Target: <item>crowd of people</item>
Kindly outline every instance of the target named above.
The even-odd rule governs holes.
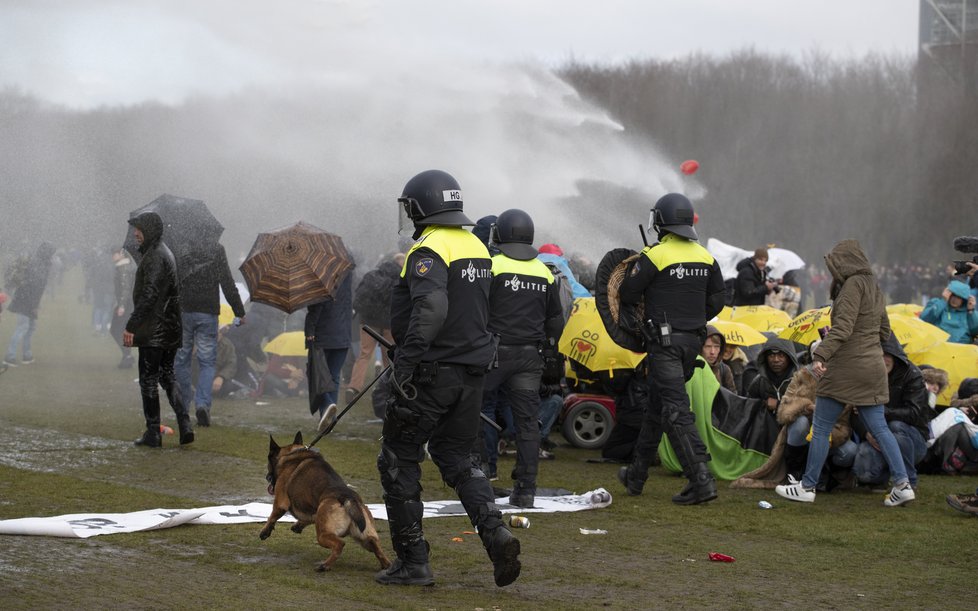
[[[717,397],[728,406],[714,414],[711,426],[722,427],[718,416],[741,410],[739,430],[769,461],[732,485],[773,487],[785,499],[813,503],[817,492],[860,486],[891,488],[883,504],[894,507],[915,499],[919,473],[957,473],[978,468],[978,378],[965,378],[947,406],[936,400],[948,382],[945,371],[911,362],[891,333],[885,311],[887,301],[914,302],[931,295],[919,318],[948,332],[950,342],[975,343],[978,333],[976,265],[957,275],[925,274],[925,268],[874,267],[854,239],[841,242],[825,257],[827,271],[793,269],[779,278],[770,277],[768,248],[761,247],[738,263],[736,278],[723,279],[718,262],[698,242],[691,201],[676,192],[656,201],[649,227],[659,240],[628,260],[618,286],[599,286],[594,273],[553,243],[534,248],[534,221],[524,210],[510,209],[472,222],[463,214],[461,188],[450,174],[434,170],[411,178],[398,201],[415,227],[407,252],[385,253],[367,273],[346,272],[330,296],[292,315],[241,298],[222,245],[203,242],[178,261],[166,244],[161,216],[146,211],[130,220],[138,250],[94,248],[81,257],[86,283],[79,300],[92,305],[92,333],[113,338],[120,350],[119,368],[137,367],[145,428],[136,446],[162,447],[159,388],[163,389],[177,421],[181,446],[195,442],[194,426],[210,427],[214,399],[309,395],[311,412],[322,419],[339,402],[361,398],[381,362],[387,371],[371,398],[384,427],[378,465],[397,561],[376,576],[384,584],[421,585],[433,583],[421,521],[420,465],[426,452],[459,497],[487,550],[497,585],[506,586],[518,577],[520,544],[504,524],[489,481],[498,479],[499,453],[508,442],[515,448],[510,505],[533,508],[541,459],[554,458],[550,433],[568,392],[593,389],[615,398],[618,423],[602,453],[606,460],[622,463],[618,476],[627,494],[640,496],[664,434],[688,483],[672,500],[679,505],[706,503],[718,496],[708,439],[700,434],[685,385],[704,363],[718,383]],[[586,371],[571,360],[572,378],[557,347],[575,298],[616,292],[615,323],[650,357],[632,371]],[[17,318],[3,361],[4,369],[34,363],[32,341],[45,288],[66,266],[49,243],[7,265],[0,305]],[[816,306],[832,302],[831,321],[820,340],[804,347],[773,335],[761,344],[737,345],[708,323],[726,306],[770,305],[796,315],[806,294]],[[287,331],[302,334],[301,351],[268,353],[264,346]],[[978,497],[960,494],[948,502],[964,511],[978,512]],[[383,342],[359,325],[370,325]]]

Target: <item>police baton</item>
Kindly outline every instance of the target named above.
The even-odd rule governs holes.
[[[386,338],[368,325],[364,325],[360,328],[372,337],[383,346],[388,349],[394,348],[394,344],[390,343]],[[488,424],[494,428],[499,432],[502,432],[502,427],[480,411],[480,417]]]

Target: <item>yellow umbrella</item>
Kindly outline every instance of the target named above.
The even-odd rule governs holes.
[[[743,323],[727,320],[713,319],[709,324],[717,328],[724,336],[726,343],[739,346],[749,346],[764,343],[767,339],[762,333]]]
[[[809,345],[820,338],[819,329],[830,326],[830,315],[831,306],[809,310],[795,317],[777,336],[805,346]]]
[[[559,341],[558,348],[561,353],[592,371],[603,371],[617,369],[634,369],[644,358],[646,354],[633,352],[617,345],[607,333],[595,304],[594,298],[577,298]]]
[[[889,319],[892,333],[907,353],[924,351],[935,345],[945,343],[950,335],[938,327],[913,316],[898,314],[890,314]]]
[[[905,303],[903,304],[892,304],[885,307],[888,315],[898,314],[919,317],[919,315],[923,309],[923,306],[909,303]]]
[[[271,340],[264,346],[263,350],[268,353],[283,356],[307,356],[307,351],[305,344],[305,339],[304,332],[301,331],[283,332]]]
[[[230,305],[222,303],[220,305],[220,311],[218,321],[219,326],[229,325],[233,323],[234,315],[233,311]]]
[[[765,332],[778,332],[785,328],[791,320],[790,316],[782,310],[768,306],[760,305],[758,306],[746,306],[724,307],[717,318],[721,320],[728,320],[745,324],[758,331]]]
[[[978,346],[971,344],[963,344],[947,342],[941,344],[937,344],[924,351],[908,354],[910,361],[919,366],[926,364],[947,371],[949,379],[949,385],[939,396],[938,403],[942,405],[948,405],[952,395],[956,391],[963,380],[969,377],[978,377]]]

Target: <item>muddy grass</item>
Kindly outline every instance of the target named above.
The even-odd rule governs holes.
[[[327,552],[316,545],[312,529],[298,536],[281,527],[265,542],[257,538],[261,524],[181,527],[147,533],[108,535],[82,540],[18,536],[0,536],[0,598],[5,609],[70,608],[334,608],[363,609],[820,608],[973,608],[977,520],[946,508],[945,493],[974,491],[978,478],[923,477],[918,501],[908,508],[883,509],[879,494],[851,492],[820,495],[815,505],[785,505],[770,492],[721,490],[720,499],[703,507],[679,508],[668,502],[682,481],[656,469],[643,497],[627,497],[615,479],[616,466],[584,462],[597,454],[561,446],[557,460],[541,464],[540,485],[582,492],[603,485],[615,496],[608,509],[568,514],[531,514],[531,529],[516,531],[523,544],[523,573],[514,586],[496,589],[484,551],[464,518],[441,518],[425,522],[437,584],[430,588],[389,588],[373,583],[377,560],[357,546],[348,546],[332,573],[313,571]],[[135,370],[117,370],[118,353],[110,339],[92,336],[87,323],[91,311],[78,303],[70,283],[45,303],[35,340],[36,363],[0,374],[0,519],[85,512],[113,512],[265,501],[264,465],[269,433],[286,442],[299,430],[311,437],[315,424],[304,400],[230,401],[215,402],[212,427],[198,430],[198,442],[182,448],[169,436],[162,451],[139,450],[130,444],[141,428]],[[318,447],[370,503],[382,500],[375,464],[380,430],[369,407],[357,405]],[[425,500],[452,498],[430,463],[425,463]],[[6,345],[15,319],[5,315],[0,324],[0,345]],[[734,564],[709,562],[710,550],[736,557]],[[391,551],[385,522],[377,522],[385,549]],[[581,535],[579,528],[607,529],[608,535]],[[762,498],[775,503],[774,511],[757,508]],[[505,475],[511,466],[504,457],[498,470]],[[175,425],[164,407],[166,424]]]

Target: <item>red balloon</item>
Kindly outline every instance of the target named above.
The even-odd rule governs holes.
[[[700,218],[698,214],[694,212],[693,221],[693,223],[694,225],[698,223]]]
[[[687,175],[691,175],[695,173],[699,168],[699,163],[695,160],[686,160],[680,164],[680,168],[683,173]]]

